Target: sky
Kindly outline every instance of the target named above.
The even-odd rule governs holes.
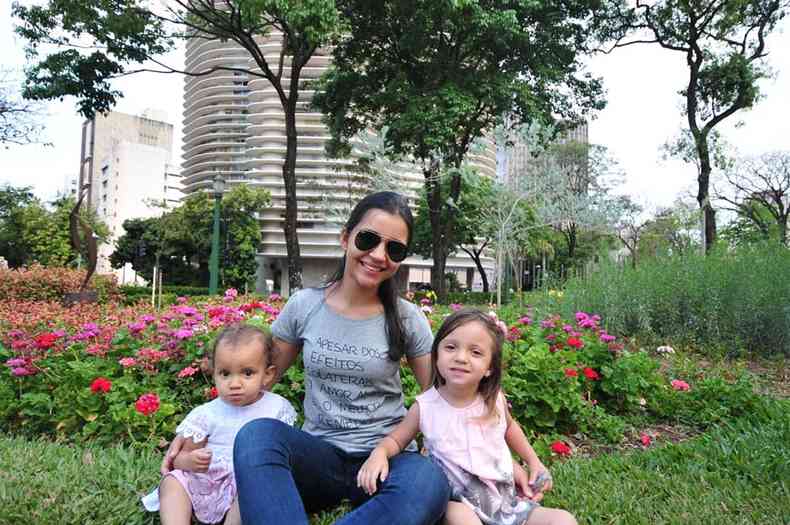
[[[671,205],[680,194],[691,195],[696,191],[696,169],[676,160],[662,161],[661,145],[678,135],[685,122],[680,112],[682,98],[677,92],[684,87],[687,76],[684,54],[663,50],[654,45],[639,45],[616,50],[612,54],[592,57],[589,61],[589,70],[603,78],[609,104],[589,122],[589,141],[607,147],[625,173],[625,182],[615,192],[630,195],[648,209]],[[30,185],[41,198],[50,199],[65,188],[68,178],[76,176],[79,164],[81,123],[84,119],[77,115],[75,101],[68,99],[46,103],[44,139],[54,146],[31,145],[0,148],[0,184]],[[738,113],[718,127],[739,154],[751,155],[779,149],[790,149],[790,105],[785,97],[790,90],[790,23],[786,19],[768,40],[769,64],[775,72],[775,78],[762,82],[760,88],[764,97],[752,111]],[[143,74],[123,79],[116,84],[125,94],[114,109],[121,112],[139,114],[148,107],[165,111],[175,130],[173,162],[178,163],[180,154],[183,76]],[[9,2],[3,0],[0,4],[0,69],[22,69],[25,60],[22,43],[14,34]],[[170,59],[177,64],[181,57],[174,56]]]

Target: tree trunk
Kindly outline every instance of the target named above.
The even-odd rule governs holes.
[[[703,230],[705,254],[709,253],[713,246],[716,240],[716,232],[715,211],[710,201],[709,194],[709,184],[711,169],[707,145],[703,148],[697,148],[700,155],[700,171],[698,179],[698,186],[699,184],[697,199],[703,215]]]
[[[468,254],[470,258],[474,261],[476,267],[481,277],[483,288],[483,293],[489,293],[489,284],[486,273],[482,265],[481,259],[481,255],[484,249],[487,244],[487,242],[478,250],[469,250],[462,247],[461,249]]]
[[[285,197],[286,207],[283,228],[286,242],[289,289],[290,295],[302,288],[302,267],[298,237],[296,226],[298,209],[296,193],[296,177],[295,170],[297,151],[297,133],[295,121],[296,105],[298,94],[298,78],[292,78],[288,103],[284,104],[286,131],[286,155],[283,167],[283,178],[285,190]]]
[[[425,185],[428,203],[430,225],[433,239],[432,248],[433,265],[431,275],[431,285],[440,303],[446,300],[446,285],[444,277],[446,262],[446,247],[447,241],[441,218],[442,202],[441,185],[438,174],[439,168],[439,161],[432,161],[429,168],[425,172]]]

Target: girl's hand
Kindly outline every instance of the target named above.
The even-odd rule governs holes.
[[[163,477],[168,474],[174,468],[173,463],[174,460],[181,450],[185,441],[184,437],[180,435],[176,435],[174,439],[172,440],[166,453],[162,460],[160,468],[160,473]]]
[[[514,460],[513,463],[513,467],[514,483],[518,493],[527,498],[533,501],[534,495],[530,485],[530,481],[527,473],[523,466]]]
[[[385,452],[376,447],[357,473],[357,486],[361,488],[366,494],[371,495],[377,491],[377,480],[385,481],[388,475],[388,459]]]
[[[540,462],[538,461],[534,464],[529,466],[530,470],[529,485],[534,495],[532,499],[537,502],[543,499],[544,494],[553,489],[553,479],[547,468]]]

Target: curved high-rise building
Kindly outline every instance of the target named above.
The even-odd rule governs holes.
[[[268,286],[282,293],[288,293],[286,246],[283,230],[285,199],[282,171],[286,150],[284,113],[276,91],[266,79],[240,71],[217,71],[206,76],[186,76],[184,92],[183,184],[185,193],[210,190],[216,175],[221,175],[228,185],[249,184],[267,189],[272,195],[272,205],[260,215],[262,237],[258,288]],[[353,169],[352,160],[327,158],[324,147],[330,136],[321,121],[322,115],[310,109],[311,89],[301,89],[296,122],[298,137],[296,172],[298,207],[297,228],[303,267],[303,281],[306,286],[319,283],[331,274],[342,252],[339,243],[340,227],[350,208],[371,186],[366,177]],[[249,71],[258,68],[247,51],[232,42],[195,38],[188,42],[186,48],[186,70],[201,71],[215,65]],[[399,165],[391,167],[394,181],[393,186],[414,199],[423,182],[423,175],[413,167]],[[316,79],[325,72],[331,61],[330,51],[319,50],[302,70],[300,83]],[[494,177],[496,172],[496,148],[489,141],[477,155],[470,155],[470,160],[484,175]],[[479,280],[471,260],[462,253],[448,260],[447,271],[456,271],[461,282],[470,284]],[[257,40],[269,64],[276,67],[280,60],[281,40],[279,33],[272,33]],[[428,282],[432,263],[419,257],[409,257],[405,263],[410,269],[408,276],[410,283]],[[283,85],[288,86],[288,57],[284,56]]]

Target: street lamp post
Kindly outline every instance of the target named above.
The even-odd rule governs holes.
[[[210,279],[209,284],[209,295],[216,295],[218,287],[219,263],[220,212],[222,198],[224,193],[225,183],[224,178],[220,175],[216,175],[213,182],[214,207],[213,212],[213,227],[211,249],[209,264]]]

